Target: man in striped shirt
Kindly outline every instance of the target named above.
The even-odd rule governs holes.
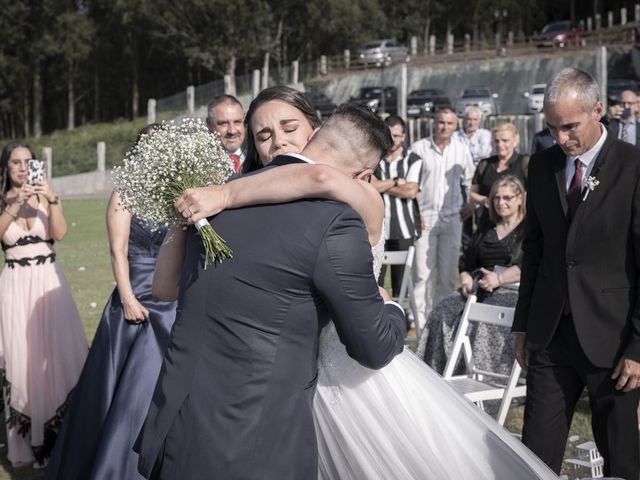
[[[421,228],[419,216],[418,204],[416,199],[419,189],[422,166],[422,161],[419,156],[406,152],[404,147],[405,137],[405,124],[401,117],[395,116],[390,116],[385,119],[385,123],[389,127],[393,141],[393,147],[386,157],[382,160],[374,173],[372,184],[382,194],[385,207],[384,223],[385,245],[385,251],[398,251],[407,250],[420,235]],[[399,294],[405,266],[391,266],[392,291],[395,297]],[[384,286],[386,269],[383,265],[379,280],[380,285]]]
[[[461,187],[469,191],[475,168],[470,151],[466,144],[453,136],[458,126],[458,120],[454,110],[445,107],[436,114],[433,136],[419,140],[410,146],[410,152],[418,155],[422,160],[422,178],[418,200],[422,223],[422,236],[415,242],[414,291],[414,298],[418,312],[417,328],[423,328],[426,323],[426,318],[435,304],[454,291],[460,250],[462,225],[461,216],[463,210],[468,214],[469,207],[464,200]]]

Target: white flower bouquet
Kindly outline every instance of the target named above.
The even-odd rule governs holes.
[[[210,133],[204,124],[198,119],[184,119],[180,122],[164,123],[155,130],[141,136],[137,144],[128,151],[121,166],[114,168],[113,173],[115,188],[122,200],[123,207],[146,222],[152,228],[186,225],[186,220],[175,211],[174,202],[186,189],[224,183],[233,172],[233,166],[217,135]],[[232,256],[232,252],[225,242],[215,231],[205,218],[195,224],[205,249],[205,267],[216,261],[220,262]]]

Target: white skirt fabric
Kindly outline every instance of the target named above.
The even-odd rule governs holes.
[[[437,374],[407,348],[383,369],[373,370],[360,366],[348,356],[338,337],[334,325],[330,324],[322,332],[320,341],[319,376],[314,405],[314,414],[319,450],[319,480],[364,480],[519,479],[558,479],[556,475],[515,437],[472,403],[456,392]]]

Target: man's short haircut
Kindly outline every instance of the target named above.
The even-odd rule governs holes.
[[[390,128],[400,125],[404,134],[405,130],[405,124],[404,120],[400,117],[396,115],[391,115],[387,117],[386,117],[384,121],[385,124]]]
[[[374,113],[369,108],[359,105],[346,103],[338,106],[330,118],[326,120],[323,126],[312,139],[312,141],[323,141],[337,151],[349,151],[348,157],[366,168],[375,168],[380,159],[389,152],[393,145],[392,138],[388,126]]]
[[[223,104],[227,104],[238,105],[242,110],[243,108],[241,103],[235,96],[224,94],[214,98],[214,100],[210,102],[207,106],[207,122],[210,123],[212,116],[212,110],[216,107]]]
[[[600,100],[600,91],[598,83],[591,75],[584,71],[573,67],[567,67],[560,71],[549,83],[545,91],[544,98],[544,105],[553,104],[564,98],[576,97],[580,102],[584,112],[590,112]]]
[[[442,115],[450,113],[457,117],[457,113],[453,110],[453,108],[446,106],[439,108],[436,112],[436,118],[437,118]]]

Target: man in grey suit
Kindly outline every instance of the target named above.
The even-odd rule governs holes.
[[[200,238],[190,234],[181,285],[178,313],[150,409],[135,449],[140,453],[139,471],[147,478],[172,479],[262,479],[295,480],[317,478],[317,448],[311,408],[317,379],[318,334],[331,317],[349,354],[364,366],[380,369],[404,348],[405,316],[399,305],[382,301],[372,270],[372,255],[367,233],[359,215],[344,203],[311,199],[276,205],[263,205],[226,211],[211,219],[211,223],[234,250],[233,258],[204,270]],[[381,157],[388,151],[392,140],[384,123],[365,108],[344,104],[318,131],[301,155],[279,156],[267,168],[289,163],[310,161],[307,155],[358,179],[370,175]]]

